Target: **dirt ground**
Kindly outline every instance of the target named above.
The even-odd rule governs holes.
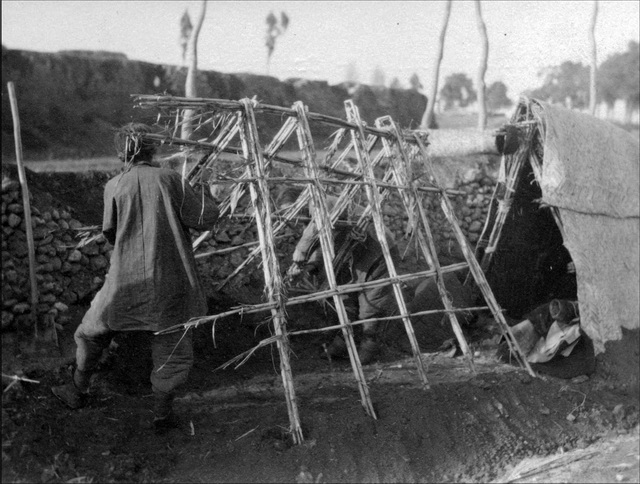
[[[533,378],[519,368],[501,363],[495,358],[496,342],[481,332],[469,332],[469,341],[475,354],[476,374],[471,373],[463,358],[438,344],[428,345],[422,355],[430,385],[423,389],[413,358],[391,345],[385,347],[379,361],[364,367],[377,419],[365,415],[349,361],[323,361],[319,351],[326,336],[300,336],[292,340],[292,365],[298,405],[305,441],[292,446],[287,409],[279,371],[279,357],[275,347],[260,348],[242,367],[218,368],[270,335],[268,325],[258,318],[226,318],[215,323],[215,346],[208,326],[195,330],[195,365],[174,406],[194,435],[174,430],[159,435],[141,425],[151,417],[150,344],[139,334],[118,335],[93,380],[88,407],[72,412],[54,398],[49,387],[70,381],[75,349],[72,333],[88,307],[71,306],[72,321],[60,335],[60,346],[33,342],[31,337],[2,333],[2,375],[16,375],[35,381],[15,383],[3,376],[2,419],[2,482],[26,483],[37,482],[299,482],[639,482],[638,461],[638,334],[610,353],[617,358],[599,358],[595,375],[567,380],[545,377]],[[305,328],[326,324],[322,309],[314,303],[289,311],[290,324],[303,321]],[[82,205],[89,209],[96,205],[89,198]],[[216,315],[226,308],[214,307]]]
[[[24,376],[40,383],[21,382],[8,389],[5,378],[2,410],[3,482],[490,482],[638,482],[638,396],[637,373],[626,379],[614,378],[603,369],[590,377],[571,380],[530,377],[524,370],[497,362],[494,346],[473,339],[477,374],[471,374],[463,358],[446,351],[422,354],[430,384],[423,389],[412,357],[387,346],[378,362],[364,367],[378,420],[365,415],[348,360],[329,362],[318,357],[323,337],[301,337],[292,341],[294,380],[305,441],[293,446],[288,432],[289,422],[275,348],[261,348],[242,367],[223,370],[217,368],[268,335],[267,325],[254,321],[228,319],[217,322],[215,348],[209,327],[196,329],[196,362],[189,381],[174,405],[184,421],[192,424],[193,436],[174,430],[158,435],[140,424],[151,415],[149,343],[139,334],[118,336],[93,381],[89,406],[77,411],[68,410],[50,394],[50,386],[69,381],[75,346],[68,331],[56,349],[3,334],[3,374]],[[317,307],[310,305],[295,316],[321,317]],[[76,325],[86,308],[74,308]]]

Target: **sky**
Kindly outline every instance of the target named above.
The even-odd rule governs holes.
[[[432,79],[445,5],[444,1],[209,1],[198,45],[198,69],[232,73],[267,74],[265,38],[267,16],[271,11],[278,16],[284,11],[290,19],[288,30],[277,39],[268,74],[283,80],[290,78],[322,80],[335,85],[347,80],[347,72],[355,66],[358,81],[370,85],[375,68],[384,72],[387,86],[396,77],[403,87],[409,87],[409,79],[415,72],[427,90]],[[129,59],[161,64],[180,65],[182,61],[179,39],[181,16],[187,9],[194,23],[201,5],[201,1],[32,1],[2,0],[2,45],[8,48],[47,52],[63,50],[102,50],[124,53]],[[483,0],[481,5],[489,39],[489,57],[485,83],[501,81],[508,86],[508,96],[515,100],[526,90],[541,86],[539,72],[547,66],[558,65],[567,60],[590,65],[588,33],[593,1],[513,1]],[[473,1],[456,0],[452,5],[439,78],[439,86],[451,73],[464,72],[475,82],[481,49]],[[629,40],[640,41],[640,0],[612,1],[600,0],[595,34],[599,64],[613,53],[626,51]]]

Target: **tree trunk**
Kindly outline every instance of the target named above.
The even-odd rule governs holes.
[[[197,75],[198,71],[197,64],[197,46],[198,38],[205,16],[207,0],[202,0],[200,12],[195,26],[189,39],[187,48],[188,62],[188,68],[185,86],[185,97],[197,97]],[[183,114],[183,122],[181,132],[181,138],[186,139],[190,138],[193,131],[191,120],[194,110],[185,110]]]
[[[486,129],[487,120],[486,97],[486,87],[484,78],[487,69],[489,45],[486,27],[482,17],[481,5],[480,0],[475,0],[476,17],[477,23],[481,38],[482,50],[480,62],[478,70],[477,81],[477,89],[478,95],[477,99],[478,107],[478,129],[482,131],[482,130]]]
[[[443,57],[444,44],[451,8],[452,0],[447,0],[445,7],[445,12],[439,38],[439,42],[438,51],[434,68],[432,80],[429,93],[427,106],[421,122],[421,127],[424,129],[432,128],[433,124],[433,114],[436,100],[438,85],[440,65]]]
[[[598,0],[593,1],[593,7],[589,32],[589,38],[591,50],[590,86],[589,110],[592,115],[595,115],[597,100],[596,85],[597,63],[597,47],[595,37],[595,32],[598,10]]]

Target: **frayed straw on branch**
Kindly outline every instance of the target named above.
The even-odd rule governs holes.
[[[236,365],[234,369],[238,368],[246,362],[257,350],[261,348],[269,345],[283,339],[283,335],[275,335],[261,341],[254,347],[240,354],[216,368],[216,370],[225,369],[232,365]]]
[[[17,375],[7,375],[3,373],[2,374],[2,378],[12,380],[4,390],[3,393],[5,393],[8,391],[19,382],[23,381],[24,382],[40,384],[40,381],[34,380],[27,378],[21,377]]]

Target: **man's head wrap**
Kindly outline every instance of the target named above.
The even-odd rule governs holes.
[[[114,142],[117,154],[120,160],[127,164],[131,164],[140,161],[150,161],[155,152],[156,146],[154,141],[145,138],[145,134],[152,133],[152,128],[147,125],[140,123],[128,123],[117,131],[114,138]]]

